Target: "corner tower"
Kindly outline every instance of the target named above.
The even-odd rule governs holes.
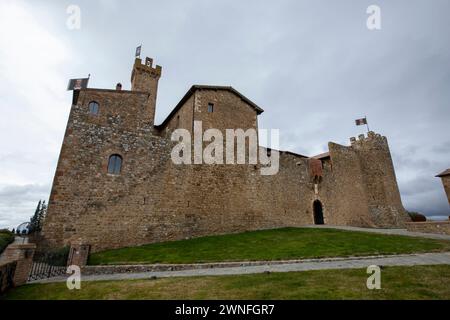
[[[131,78],[131,91],[149,92],[149,96],[147,105],[148,113],[149,114],[151,123],[154,124],[154,120],[155,114],[158,84],[162,71],[162,66],[157,65],[153,68],[153,59],[147,57],[145,60],[145,64],[142,63],[142,59],[136,58],[133,66]]]
[[[358,140],[355,138],[351,138],[351,148],[358,154],[368,203],[369,215],[371,219],[377,227],[400,227],[409,220],[408,216],[402,204],[392,159],[388,143],[387,138],[371,131],[367,137],[360,135]]]

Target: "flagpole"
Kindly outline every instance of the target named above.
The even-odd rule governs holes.
[[[370,132],[369,125],[368,124],[367,117],[365,114],[365,120],[367,128],[367,132]]]

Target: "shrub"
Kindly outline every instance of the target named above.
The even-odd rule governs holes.
[[[13,233],[8,230],[0,230],[0,254],[4,251],[9,244],[13,242],[15,237]]]
[[[69,254],[70,248],[69,246],[68,246],[57,249],[41,251],[36,251],[35,254],[35,259],[38,261],[44,261],[49,264],[53,266],[66,266],[67,260]]]
[[[408,213],[410,217],[413,222],[423,222],[427,221],[426,217],[422,214],[417,212],[408,212]]]

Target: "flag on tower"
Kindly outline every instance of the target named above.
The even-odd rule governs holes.
[[[69,91],[72,90],[79,90],[86,89],[88,85],[89,79],[90,78],[80,78],[78,79],[70,79],[69,82],[67,90]]]
[[[135,56],[136,58],[140,57],[141,53],[142,45],[141,45],[137,47],[136,50]]]
[[[367,118],[363,118],[355,120],[357,126],[363,125],[367,125]]]

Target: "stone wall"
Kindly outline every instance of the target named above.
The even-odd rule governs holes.
[[[382,227],[403,226],[405,222],[410,220],[401,202],[400,194],[393,164],[388,144],[387,138],[373,132],[369,132],[366,138],[361,135],[360,139],[352,141],[351,147],[357,153],[360,160],[364,184],[366,190],[370,220],[378,227]]]
[[[146,94],[99,90],[81,91],[72,111],[56,174],[43,233],[48,245],[58,247],[81,241],[92,245],[92,251],[214,234],[220,234],[294,225],[298,226],[311,223],[309,204],[312,200],[306,163],[301,158],[288,154],[282,154],[280,174],[273,176],[261,176],[259,165],[174,165],[169,156],[174,143],[154,130],[145,120],[140,104],[145,104]],[[230,125],[230,110],[236,114],[243,110],[237,128],[256,127],[256,111],[245,105],[235,106],[241,101],[227,93],[214,100],[219,120],[224,128]],[[107,174],[107,164],[110,154],[120,154],[123,158],[123,167],[120,176]],[[93,99],[101,105],[99,115],[89,115],[88,105]],[[203,98],[204,103],[199,103],[197,112],[202,113],[212,97]],[[206,123],[205,129],[213,126],[207,119],[197,116]],[[221,115],[219,109],[228,110]]]
[[[319,191],[316,197],[323,203],[325,224],[373,227],[402,227],[405,222],[410,220],[402,205],[389,148],[386,138],[372,132],[366,136],[360,135],[359,139],[352,138],[350,147],[329,142],[330,161],[323,161],[324,176],[319,185]]]
[[[163,130],[166,137],[170,139],[170,133],[174,130],[179,128],[188,130],[192,135],[193,131],[194,104],[195,98],[195,94],[187,100],[167,123]]]
[[[444,188],[445,191],[448,199],[449,205],[450,203],[450,175],[445,176],[441,177]]]
[[[323,203],[325,223],[333,225],[347,225],[371,227],[374,226],[368,216],[368,202],[362,172],[361,163],[358,156],[351,147],[342,146],[334,143],[329,143],[329,149],[331,160],[324,168],[324,175],[323,180],[319,185],[319,190],[318,199]]]
[[[450,221],[429,221],[425,222],[410,222],[406,223],[406,227],[408,231],[415,232],[429,233],[440,234],[450,235]]]
[[[0,260],[0,293],[14,286],[19,286],[25,284],[28,280],[33,261],[34,253],[36,248],[36,244],[21,244],[13,243],[8,246],[2,254]]]

